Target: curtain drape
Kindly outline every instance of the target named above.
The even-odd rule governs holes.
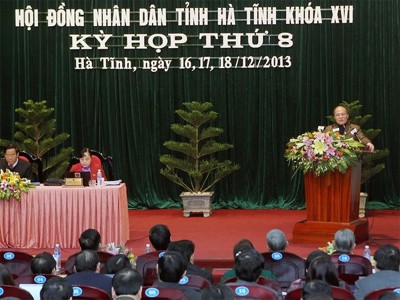
[[[160,175],[159,155],[168,152],[162,145],[164,141],[175,138],[170,129],[170,124],[181,121],[174,112],[186,101],[211,101],[219,115],[215,125],[225,130],[220,140],[234,144],[234,149],[217,156],[241,164],[241,169],[216,185],[214,207],[219,208],[304,208],[303,177],[299,174],[293,176],[283,156],[285,145],[290,138],[328,123],[326,116],[342,101],[361,100],[363,114],[372,114],[373,118],[366,124],[368,128],[380,128],[383,132],[373,141],[377,148],[388,148],[392,153],[385,160],[386,168],[365,186],[369,194],[369,201],[380,207],[400,208],[400,135],[397,127],[400,113],[399,62],[400,2],[395,0],[342,1],[312,1],[312,7],[324,7],[322,24],[287,24],[281,20],[274,25],[248,25],[238,18],[235,25],[218,26],[215,21],[210,20],[208,25],[196,26],[179,26],[174,22],[168,22],[166,26],[140,26],[135,21],[128,27],[107,26],[95,27],[89,22],[82,27],[47,27],[44,15],[47,9],[57,9],[60,3],[48,0],[2,0],[0,7],[0,116],[0,138],[11,140],[15,131],[14,122],[19,120],[14,111],[27,100],[47,100],[49,106],[54,106],[58,132],[70,132],[71,138],[62,146],[72,146],[77,154],[85,145],[113,157],[116,176],[127,183],[130,208],[177,208],[181,206],[179,198],[180,189]],[[212,50],[199,47],[198,34],[204,32],[231,33],[253,33],[257,30],[269,32],[273,36],[285,31],[293,34],[293,46],[289,48],[265,45],[257,50],[249,47],[222,49],[218,40]],[[210,57],[215,65],[221,57],[278,56],[291,56],[292,67],[288,68],[226,68],[183,70],[178,68],[178,57],[192,57],[197,64],[199,57]],[[175,66],[167,71],[131,70],[105,70],[98,67],[91,70],[75,70],[76,57],[90,58],[100,67],[99,57],[128,58],[141,68],[144,59],[173,59]],[[140,50],[124,49],[123,34],[181,33],[189,35],[189,42],[177,49],[163,48],[159,54],[153,49]],[[90,21],[92,8],[111,8],[115,5],[131,9],[133,19],[137,20],[139,8],[150,8],[150,2],[142,0],[128,1],[94,0],[64,0],[65,8],[82,9]],[[71,50],[71,34],[99,34],[100,30],[113,36],[109,49]],[[253,5],[252,1],[189,1],[189,7],[208,7],[214,17],[216,8],[234,6],[238,16],[244,17],[243,7]],[[39,26],[30,29],[15,26],[15,9],[24,9],[29,5],[41,12]],[[332,5],[353,5],[354,23],[332,24],[329,20]],[[280,9],[291,6],[307,7],[310,2],[301,0],[271,1],[260,0],[259,6],[276,7]],[[168,19],[174,18],[175,7],[185,7],[184,3],[164,0],[155,2],[157,8],[167,7]],[[90,38],[89,45],[94,46],[96,41]]]

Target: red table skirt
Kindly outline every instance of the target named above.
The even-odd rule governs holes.
[[[79,248],[78,240],[81,232],[89,228],[94,228],[100,232],[103,244],[111,242],[120,243],[126,242],[129,238],[129,225],[127,195],[125,183],[118,186],[94,187],[56,187],[40,186],[32,189],[27,193],[22,193],[21,200],[17,201],[13,199],[9,201],[0,200],[0,248],[52,248],[58,242],[62,248]]]

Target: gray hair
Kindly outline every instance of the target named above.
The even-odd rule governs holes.
[[[286,248],[287,244],[287,240],[286,236],[283,231],[282,231],[278,229],[272,229],[267,233],[266,238],[267,244],[270,250],[273,251],[284,251]]]
[[[335,247],[336,251],[343,252],[350,252],[352,251],[355,244],[355,236],[353,231],[347,228],[343,229],[341,229],[336,232],[334,237]]]

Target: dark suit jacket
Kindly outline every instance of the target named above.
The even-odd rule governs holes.
[[[103,274],[96,273],[92,271],[82,271],[65,277],[71,284],[84,285],[95,287],[105,291],[106,292],[111,296],[112,278],[107,276]]]
[[[371,142],[363,133],[359,125],[352,124],[348,122],[345,127],[345,134],[354,137],[354,139],[359,141],[363,144],[366,145]],[[331,124],[333,125],[328,125],[324,130],[324,132],[331,131],[334,129],[339,128],[339,125],[337,124]],[[358,132],[357,133],[353,135],[351,133],[354,129]]]
[[[21,159],[18,159],[16,166],[10,171],[19,173],[20,177],[22,178],[26,178],[32,180],[34,180],[32,170],[32,165],[28,162]],[[1,159],[0,162],[0,169],[2,169],[4,171],[9,168],[7,161],[5,159]]]
[[[195,264],[188,263],[187,270],[187,275],[196,275],[202,277],[213,283],[211,273],[206,270],[203,269],[198,266],[194,265]]]
[[[381,270],[383,271],[378,271],[374,274],[372,274],[364,278],[360,279],[355,282],[355,287],[354,294],[357,300],[362,300],[367,294],[371,292],[382,288],[391,287],[400,287],[400,272],[396,271],[386,270]]]

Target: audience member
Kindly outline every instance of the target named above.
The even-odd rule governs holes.
[[[14,286],[15,284],[13,277],[6,265],[0,263],[0,285],[10,285]]]
[[[80,153],[80,162],[76,164],[73,165],[70,170],[72,172],[90,172],[91,174],[91,179],[96,178],[98,170],[100,169],[102,173],[104,180],[107,180],[105,173],[103,169],[100,160],[97,164],[93,159],[92,161],[92,156],[89,148],[83,148]]]
[[[266,238],[267,245],[269,249],[269,251],[274,252],[278,252],[285,251],[288,245],[288,242],[286,236],[283,231],[282,231],[278,229],[272,229],[267,233]]]
[[[241,285],[248,286],[257,286],[267,290],[272,291],[275,295],[281,299],[282,296],[281,291],[274,290],[267,286],[258,284],[257,281],[261,274],[264,267],[264,259],[262,255],[258,252],[254,249],[241,252],[235,257],[235,263],[234,267],[237,278],[237,282],[227,283],[228,286],[237,286]]]
[[[234,258],[240,253],[249,250],[255,249],[252,243],[247,239],[242,239],[234,246],[233,251],[233,258]],[[223,277],[221,278],[221,282],[223,283],[232,278],[236,278],[236,274],[234,269],[231,269],[224,273]],[[271,271],[269,270],[263,269],[263,270],[260,277],[264,277],[270,279],[275,279]]]
[[[226,285],[222,283],[220,283],[216,285],[211,285],[202,289],[201,294],[201,299],[204,300],[234,300],[235,296],[232,290]]]
[[[179,240],[181,241],[170,242],[170,243],[167,249],[169,251],[174,251],[178,252],[182,254],[187,263],[187,267],[186,271],[187,275],[196,275],[202,277],[206,279],[211,283],[212,283],[212,278],[211,273],[199,267],[194,264],[194,256],[195,246],[193,242],[189,240]]]
[[[112,280],[112,295],[113,299],[124,300],[134,299],[135,300],[141,299],[142,288],[143,284],[143,279],[141,275],[136,271],[129,268],[123,268],[116,273]]]
[[[73,292],[73,288],[71,283],[66,279],[61,277],[53,277],[55,278],[51,278],[44,283],[40,292],[40,299],[43,300],[65,300],[72,299]]]
[[[99,232],[95,229],[89,228],[81,233],[79,240],[81,251],[86,250],[93,250],[98,251],[100,247],[101,240],[101,236]],[[65,270],[66,274],[71,274],[75,273],[74,267],[75,263],[75,258],[78,253],[75,253],[69,257],[65,263]]]
[[[331,287],[326,281],[320,280],[309,280],[304,286],[302,290],[302,299],[305,300],[315,300],[319,299],[322,300],[326,300],[333,299],[333,296]]]
[[[382,245],[374,254],[374,259],[376,262],[376,266],[377,272],[366,277],[358,280],[355,283],[355,287],[354,294],[357,300],[362,299],[369,293],[376,290],[388,287],[398,287],[400,284],[400,274],[399,270],[400,262],[400,255],[399,250],[396,246],[390,245]]]
[[[51,254],[47,252],[44,252],[39,254],[34,257],[33,258],[31,262],[31,268],[32,274],[48,274],[48,275],[52,274],[55,270],[56,266],[56,262],[54,258]]]
[[[317,258],[322,257],[326,258],[326,259],[330,260],[330,256],[325,252],[321,250],[317,250],[310,252],[305,261],[305,264],[306,276],[309,268],[312,261]],[[288,291],[299,288],[302,288],[304,285],[306,281],[306,277],[302,278],[300,278],[296,280],[291,283],[289,288]]]
[[[179,284],[180,279],[186,274],[187,263],[183,256],[179,252],[171,251],[166,251],[158,260],[157,270],[158,274],[159,280],[154,282],[153,287],[163,287],[172,288],[180,290],[191,300],[200,299],[200,293],[189,286]]]
[[[162,250],[166,250],[171,240],[170,241],[171,234],[169,228],[165,225],[161,224],[157,224],[152,227],[149,232],[149,238],[150,242],[156,251]]]
[[[4,148],[4,158],[0,160],[0,169],[4,171],[8,169],[13,172],[15,172],[19,174],[21,178],[26,178],[32,180],[34,180],[33,176],[32,167],[31,163],[21,159],[19,159],[19,150],[16,144],[10,144]]]
[[[335,265],[331,260],[330,257],[319,256],[312,260],[308,269],[306,276],[306,281],[315,280],[321,280],[326,282],[331,285],[350,290],[350,288],[345,282],[340,279],[338,275],[338,271]]]
[[[332,253],[335,254],[344,254],[344,253],[348,254],[352,253],[352,252],[356,246],[355,240],[355,236],[353,231],[347,228],[346,228],[338,230],[335,234],[334,239],[332,243],[335,248],[335,252]]]
[[[90,250],[84,250],[77,255],[75,261],[75,268],[77,273],[70,275],[66,277],[69,282],[73,284],[93,286],[103,290],[107,292],[111,297],[111,278],[103,274],[99,274],[100,268],[99,257],[96,251]]]
[[[131,264],[128,257],[126,255],[122,254],[117,254],[109,258],[105,264],[105,269],[107,274],[115,274],[120,270],[126,268],[132,268]]]

